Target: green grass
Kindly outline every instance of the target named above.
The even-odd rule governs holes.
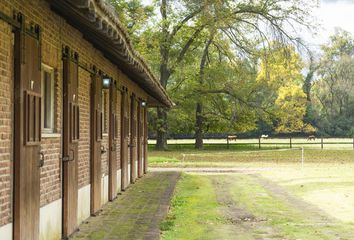
[[[314,240],[319,239],[336,239],[338,234],[339,235],[344,232],[349,232],[353,230],[350,225],[337,221],[333,223],[328,221],[322,222],[318,221],[317,217],[313,217],[314,213],[301,209],[300,206],[295,206],[286,201],[275,196],[263,187],[254,179],[248,176],[233,176],[233,186],[231,190],[233,199],[250,212],[259,217],[265,217],[273,228],[277,229],[285,237],[291,239],[309,239]]]
[[[196,151],[188,150],[182,149],[184,150],[162,151],[149,151],[149,162],[150,166],[155,167],[207,167],[211,166],[216,167],[229,167],[248,166],[246,165],[254,166],[256,162],[260,166],[279,164],[297,163],[300,164],[302,158],[301,155],[301,150],[297,149],[291,150],[263,150],[241,151],[231,151],[227,150],[221,151]],[[354,150],[314,150],[304,149],[304,159],[305,163],[329,163],[338,164],[354,162]]]
[[[209,232],[210,231],[209,226],[216,225],[222,221],[217,213],[217,208],[218,206],[212,186],[208,178],[204,177],[196,177],[189,175],[183,174],[177,186],[175,195],[171,203],[171,210],[165,221],[161,223],[160,227],[163,232],[163,239],[169,240],[180,239],[213,239]]]
[[[162,167],[235,167],[245,172],[225,175],[208,175],[184,174],[177,187],[168,218],[161,225],[162,239],[236,239],[267,239],[354,239],[354,193],[351,188],[354,184],[354,150],[317,150],[305,149],[304,156],[304,166],[301,165],[301,150],[281,150],[277,151],[261,150],[207,150],[199,151],[188,149],[172,150],[164,152],[151,151],[149,157],[149,166]],[[223,211],[228,206],[219,202],[217,198],[226,193],[234,205],[259,219],[265,219],[265,221],[250,223],[232,223]],[[283,189],[278,193],[267,185]],[[221,188],[215,187],[215,180],[220,184]],[[219,192],[223,188],[226,192]]]
[[[224,175],[198,175],[184,174],[177,187],[169,214],[165,221],[161,225],[162,235],[162,239],[166,240],[175,239],[237,239],[241,240],[246,239],[309,239],[313,240],[322,239],[350,239],[345,235],[352,232],[353,228],[351,224],[331,219],[330,221],[323,222],[316,212],[312,212],[302,208],[292,203],[285,198],[281,198],[262,186],[257,179],[252,176],[242,174]],[[217,201],[216,196],[217,194],[221,195],[225,192],[219,192],[211,182],[216,181],[229,193],[225,197],[234,204],[262,221],[251,223],[247,222],[239,223],[230,223],[222,210],[225,206]]]

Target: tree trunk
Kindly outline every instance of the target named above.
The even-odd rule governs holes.
[[[162,0],[160,10],[163,21],[162,28],[162,36],[160,46],[160,53],[161,57],[160,66],[160,82],[164,89],[166,89],[168,79],[170,75],[170,72],[168,68],[169,53],[168,42],[169,34],[168,30],[169,26],[167,20],[167,0]],[[157,127],[156,143],[155,150],[167,150],[167,126],[168,128],[167,119],[167,110],[158,106],[157,111],[157,122],[158,126]]]
[[[200,150],[203,149],[203,114],[203,106],[201,102],[197,102],[196,107],[196,117],[195,136],[195,148]]]
[[[167,110],[159,107],[160,108],[157,108],[158,125],[157,132],[155,149],[158,150],[167,150]]]
[[[165,90],[167,86],[168,80],[175,68],[183,59],[187,51],[204,27],[198,28],[190,37],[185,44],[181,49],[178,55],[177,60],[173,66],[169,66],[170,57],[169,52],[170,54],[171,43],[173,38],[177,33],[181,27],[202,11],[202,8],[192,13],[185,16],[180,22],[176,24],[170,33],[170,24],[168,20],[167,9],[168,5],[166,0],[161,0],[160,11],[161,16],[162,20],[161,30],[160,49],[160,54],[161,58],[160,63],[160,82]],[[168,110],[162,108],[158,108],[157,131],[157,140],[155,148],[159,150],[167,150],[167,137],[168,129],[167,118]]]
[[[198,99],[196,105],[196,113],[195,134],[195,149],[203,149],[203,124],[204,120],[203,113],[203,106],[201,97],[201,93],[199,91],[199,95],[197,99]],[[209,47],[212,42],[214,34],[211,34],[204,48],[200,64],[199,75],[199,86],[201,90],[203,88],[204,80],[204,72],[206,64],[208,52]]]

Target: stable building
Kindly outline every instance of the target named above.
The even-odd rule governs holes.
[[[0,240],[10,240],[65,239],[75,232],[79,225],[91,215],[95,215],[105,203],[116,198],[117,193],[127,188],[129,184],[133,183],[147,171],[147,107],[171,107],[172,103],[165,91],[144,61],[132,47],[127,34],[122,27],[119,18],[112,7],[103,0],[1,0],[0,5],[0,183]]]

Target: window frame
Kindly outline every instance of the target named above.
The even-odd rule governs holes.
[[[41,78],[41,92],[42,96],[41,107],[42,114],[41,115],[41,123],[42,133],[48,134],[56,132],[55,131],[55,118],[55,108],[54,110],[55,104],[54,105],[55,97],[55,72],[54,68],[42,63]],[[45,74],[46,72],[50,74],[50,78],[51,82],[50,83],[50,87],[52,91],[51,97],[50,108],[51,109],[50,113],[51,119],[50,123],[51,127],[49,128],[45,128],[45,122],[44,124],[45,118],[45,112],[44,114],[45,108],[45,99],[44,94],[45,88],[44,90],[45,82],[44,84],[45,78]]]

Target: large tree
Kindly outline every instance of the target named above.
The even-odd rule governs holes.
[[[330,37],[329,43],[324,45],[321,47],[323,54],[320,60],[320,66],[318,70],[318,80],[314,82],[313,91],[312,103],[316,111],[316,123],[323,133],[331,135],[337,135],[342,136],[354,134],[354,40],[353,36],[343,30],[337,29],[335,34]]]
[[[304,77],[301,72],[304,65],[299,55],[292,46],[284,46],[276,42],[275,42],[270,45],[271,50],[266,52],[261,59],[260,71],[258,75],[257,79],[263,86],[262,92],[265,97],[263,101],[269,107],[268,109],[273,112],[273,116],[276,121],[275,131],[283,133],[300,132],[307,132],[316,130],[312,126],[304,121],[307,105],[307,100],[305,92],[303,91]]]
[[[152,64],[159,75],[161,83],[173,97],[176,87],[175,83],[179,82],[178,78],[187,79],[192,81],[183,80],[184,83],[193,82],[202,86],[212,81],[206,79],[214,79],[218,77],[205,74],[209,71],[221,72],[223,64],[226,70],[233,63],[243,63],[258,53],[260,48],[268,48],[268,43],[275,39],[281,42],[298,42],[296,31],[296,26],[308,26],[310,11],[316,1],[292,0],[259,0],[255,1],[247,0],[236,1],[230,0],[177,0],[173,1],[161,0],[155,2],[155,12],[160,14],[146,24],[127,23],[139,37],[134,37],[135,43],[142,49],[139,49]],[[247,102],[249,99],[238,92],[236,87],[231,87],[235,75],[230,75],[225,81],[230,82],[229,87],[221,86],[216,86],[216,90],[210,89],[206,91],[194,91],[194,96],[184,101],[194,101],[197,96],[212,96],[214,103],[224,99],[232,99],[240,104],[231,111],[229,106],[220,116],[232,119],[240,118],[244,106],[255,106],[254,102]],[[204,98],[197,98],[201,100],[195,102],[195,118],[196,147],[201,149],[202,145],[203,132],[210,127],[210,122],[206,117],[213,118],[203,102]],[[156,149],[165,149],[168,129],[168,112],[160,107],[157,111],[156,129],[157,133]],[[216,71],[215,64],[210,64],[211,55],[217,53],[223,60],[219,62]],[[144,6],[133,0],[111,0],[115,2],[125,2],[138,9]],[[138,14],[129,14],[124,11],[120,13],[129,16],[125,18],[142,22]],[[188,72],[191,66],[195,66],[192,76],[183,76],[183,71]],[[139,11],[150,17],[150,11]],[[138,32],[136,25],[142,27]],[[215,37],[210,38],[211,31]],[[187,87],[188,91],[194,87]],[[174,118],[173,123],[179,121]]]

